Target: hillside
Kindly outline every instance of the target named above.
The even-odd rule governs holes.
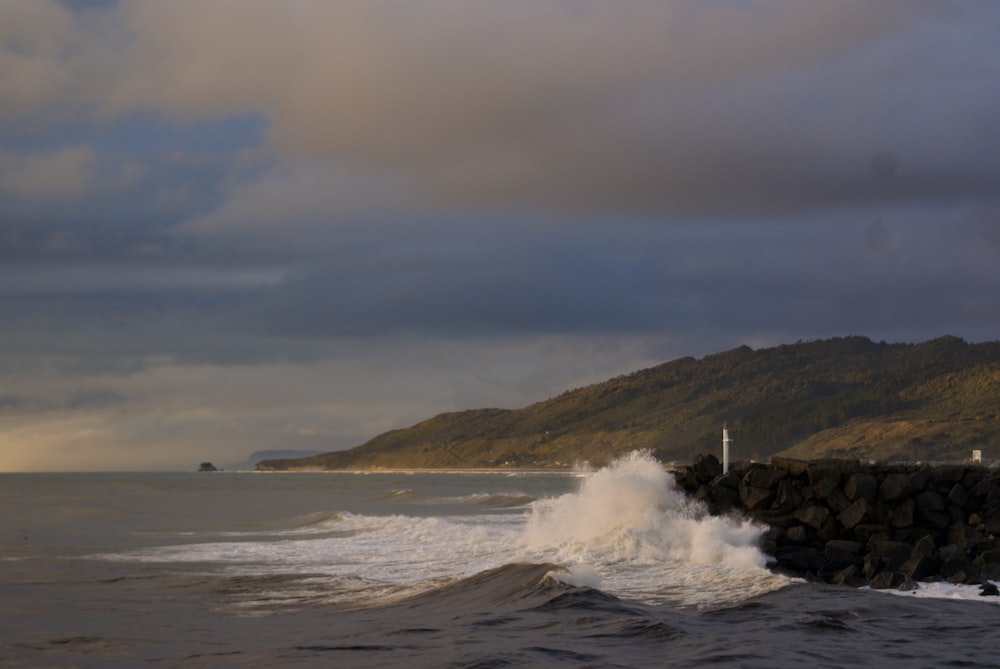
[[[631,449],[650,449],[663,461],[690,462],[697,452],[719,450],[723,422],[729,422],[733,459],[763,459],[776,454],[800,458],[839,457],[886,460],[967,460],[972,449],[983,449],[985,458],[1000,458],[1000,341],[972,345],[952,336],[917,344],[880,344],[863,337],[846,337],[753,350],[745,346],[699,359],[683,358],[563,394],[517,410],[482,409],[442,414],[404,429],[387,432],[356,448],[294,460],[267,460],[258,469],[560,467],[586,461],[597,466]]]
[[[231,471],[247,471],[254,470],[257,464],[264,460],[287,459],[294,459],[306,457],[319,454],[319,452],[314,450],[305,450],[281,449],[279,450],[266,450],[256,451],[250,454],[245,460],[235,463],[230,463],[223,465],[223,469]]]

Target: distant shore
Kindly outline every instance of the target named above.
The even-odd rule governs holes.
[[[441,467],[425,468],[416,467],[406,468],[389,468],[373,467],[371,468],[360,468],[338,469],[312,468],[267,469],[243,470],[243,472],[269,474],[294,473],[339,473],[362,474],[393,474],[438,473],[446,474],[463,473],[496,474],[513,473],[524,473],[583,474],[592,473],[597,468],[585,469],[566,467],[550,467],[546,468],[530,467],[493,467],[445,468]]]

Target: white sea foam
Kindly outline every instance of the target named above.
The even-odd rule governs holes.
[[[579,587],[587,587],[598,589],[601,587],[603,580],[599,572],[595,569],[587,565],[575,565],[557,572],[550,572],[551,576],[564,583]]]
[[[555,548],[563,557],[588,556],[607,561],[649,565],[668,561],[677,563],[714,564],[738,568],[757,568],[765,566],[768,558],[756,547],[761,535],[767,528],[734,518],[709,516],[674,486],[673,478],[653,457],[641,452],[634,452],[587,478],[578,492],[535,503],[525,529],[525,537],[529,546]]]
[[[590,585],[623,596],[653,603],[705,606],[726,604],[782,587],[792,581],[763,569],[769,559],[757,547],[765,527],[730,517],[713,517],[675,487],[672,475],[647,453],[637,451],[586,477],[577,492],[535,502],[523,532],[528,554],[571,566],[567,573],[553,574],[565,583]]]
[[[427,503],[448,503],[473,504],[488,507],[506,508],[510,507],[525,506],[535,500],[534,496],[514,491],[502,493],[477,493],[456,497],[430,499]]]
[[[919,582],[916,589],[907,591],[891,589],[882,589],[872,591],[878,593],[894,595],[905,597],[977,601],[990,604],[1000,605],[1000,597],[994,596],[982,596],[982,586],[976,585],[954,584],[946,582]],[[987,581],[996,585],[997,581]]]

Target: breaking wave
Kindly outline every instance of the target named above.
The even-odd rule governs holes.
[[[603,561],[648,564],[666,561],[719,565],[736,568],[762,568],[769,559],[757,547],[766,527],[729,517],[712,517],[675,487],[673,477],[647,452],[633,452],[584,480],[578,492],[535,503],[525,528],[525,538],[530,546],[556,548],[562,557],[598,557]]]

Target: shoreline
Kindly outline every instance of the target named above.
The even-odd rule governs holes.
[[[505,468],[501,467],[485,468],[480,467],[458,468],[444,468],[440,467],[428,468],[391,468],[373,467],[369,468],[335,469],[319,468],[258,469],[252,470],[238,470],[243,473],[277,474],[286,473],[336,473],[369,474],[391,473],[398,474],[429,473],[451,474],[456,473],[501,474],[516,474],[525,473],[542,474],[546,473],[559,474],[589,474],[597,469],[584,469],[568,467],[532,468]]]

